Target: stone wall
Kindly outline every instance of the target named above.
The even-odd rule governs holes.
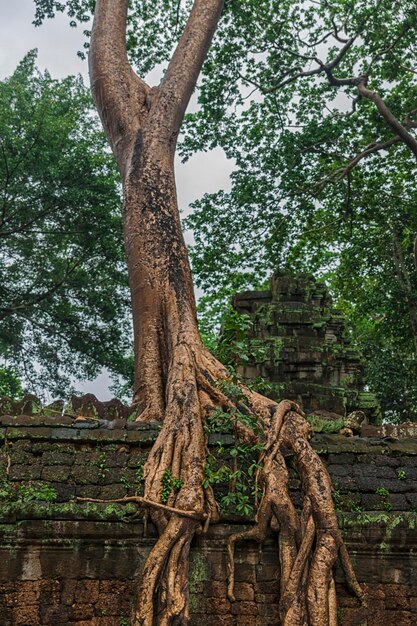
[[[149,428],[121,420],[82,420],[69,417],[34,416],[0,417],[1,461],[4,485],[25,486],[46,483],[57,491],[57,499],[54,503],[8,500],[0,507],[0,591],[0,626],[61,626],[74,625],[127,626],[136,582],[147,553],[155,539],[152,527],[145,529],[133,506],[70,502],[75,496],[113,498],[134,493],[139,487],[141,468],[151,445],[158,433],[158,423]],[[343,531],[360,581],[365,584],[368,595],[368,608],[361,608],[349,594],[338,570],[339,623],[344,626],[380,625],[411,626],[417,624],[417,441],[412,439],[380,438],[371,430],[371,437],[344,438],[336,435],[316,435],[313,440],[315,448],[327,464],[335,485],[335,501]],[[252,543],[237,546],[237,602],[231,605],[226,597],[225,541],[237,525],[250,524],[251,520],[228,512],[220,525],[210,527],[208,535],[197,537],[193,547],[190,578],[192,625],[263,626],[277,624],[277,581],[279,577],[276,538],[271,535],[262,550]],[[210,434],[211,446],[220,441],[225,451],[233,442],[231,435]],[[294,473],[290,484],[296,502],[299,484]]]

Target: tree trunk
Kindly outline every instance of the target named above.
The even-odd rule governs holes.
[[[411,282],[410,276],[407,269],[403,253],[397,232],[393,227],[392,231],[393,251],[393,261],[398,284],[403,292],[407,305],[409,316],[410,325],[414,343],[415,352],[417,356],[417,320],[416,297]]]
[[[177,205],[172,155],[147,138],[145,130],[136,145],[131,159],[135,166],[130,171],[124,185],[124,227],[125,245],[131,291],[134,328],[135,366],[134,402],[138,404],[138,415],[144,420],[160,420],[165,410],[165,392],[169,367],[177,345],[184,343],[196,351],[201,347],[198,331],[192,280]]]

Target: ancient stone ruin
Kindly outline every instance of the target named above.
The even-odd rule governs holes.
[[[232,303],[239,313],[249,314],[254,324],[249,340],[251,363],[240,366],[240,371],[245,380],[250,381],[260,376],[272,382],[272,388],[265,393],[274,399],[287,398],[297,401],[308,414],[334,414],[333,418],[344,417],[353,411],[363,411],[371,423],[379,419],[379,407],[375,395],[365,390],[363,356],[347,336],[344,317],[341,311],[334,308],[326,286],[308,275],[293,276],[276,274],[271,280],[269,291],[250,291],[237,294]]]
[[[9,414],[0,418],[1,463],[0,544],[0,624],[6,626],[128,626],[136,577],[156,536],[152,526],[145,524],[133,505],[103,504],[76,501],[76,497],[115,498],[140,493],[143,465],[161,424],[139,424],[129,420],[129,409],[117,403],[100,403],[92,395],[73,400],[63,411],[56,406],[43,407],[32,397],[8,406]],[[390,435],[374,426],[363,426],[361,435],[347,438],[336,434],[316,433],[313,439],[314,448],[326,462],[335,487],[334,499],[342,531],[359,580],[367,591],[368,605],[362,608],[347,590],[341,570],[336,572],[340,626],[378,625],[413,626],[417,620],[417,440],[406,427],[395,430]],[[262,550],[250,542],[236,546],[236,602],[230,604],[226,592],[227,563],[225,546],[229,534],[252,523],[251,514],[244,515],[224,506],[221,522],[196,539],[192,553],[190,579],[192,626],[277,626],[279,572],[275,540],[268,540]],[[208,433],[209,449],[217,467],[241,462],[229,454],[235,444],[233,433]],[[295,471],[290,483],[292,499],[297,502],[300,484]],[[219,481],[215,486],[219,497],[231,489],[230,483]]]
[[[160,423],[137,424],[129,408],[117,401],[103,403],[90,395],[44,406],[33,395],[16,402],[6,398],[0,401],[0,626],[129,626],[131,608],[139,573],[157,535],[133,504],[85,502],[78,498],[116,499],[141,493],[144,463],[161,427]],[[313,446],[326,464],[334,486],[334,501],[340,526],[358,578],[366,593],[367,605],[361,606],[347,589],[341,569],[336,568],[339,626],[415,626],[417,622],[417,430],[416,424],[390,425],[361,424],[351,437],[344,437],[313,421]],[[364,390],[362,357],[344,335],[342,315],[333,309],[325,288],[309,277],[277,277],[273,279],[270,291],[240,294],[234,299],[237,310],[251,314],[255,326],[250,338],[251,361],[240,370],[248,380],[261,375],[273,381],[269,392],[276,397],[289,396],[302,403],[309,417],[328,417],[328,423],[344,422],[351,411],[364,411],[370,423],[378,419],[376,398]],[[209,475],[222,508],[222,520],[193,542],[190,567],[191,626],[278,626],[279,570],[276,543],[272,533],[262,548],[251,542],[236,545],[235,602],[228,601],[226,544],[229,535],[253,524],[253,495],[247,470],[248,458],[235,454],[237,443],[233,432],[206,431],[209,454]],[[235,483],[225,469],[244,472],[249,488],[240,494],[245,506],[238,509]],[[300,504],[300,481],[287,452],[290,475],[290,494],[295,505]]]

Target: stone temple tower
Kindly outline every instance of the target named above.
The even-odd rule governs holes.
[[[235,296],[233,304],[237,312],[248,314],[254,323],[249,339],[250,362],[240,366],[239,370],[245,380],[249,381],[261,376],[269,381],[270,386],[263,392],[274,399],[286,397],[301,404],[305,412],[346,417],[351,411],[362,410],[370,421],[375,422],[379,415],[379,405],[373,393],[367,392],[364,377],[364,363],[362,355],[347,336],[343,314],[332,306],[332,302],[325,284],[316,281],[311,275],[274,274],[270,283],[270,290],[241,292]]]

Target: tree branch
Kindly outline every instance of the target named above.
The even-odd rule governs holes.
[[[358,90],[360,94],[373,102],[384,119],[391,128],[411,150],[417,158],[417,141],[399,121],[387,106],[381,97],[378,93],[367,88],[364,83],[360,82],[358,85]]]
[[[223,0],[195,0],[186,25],[151,108],[151,117],[149,121],[154,129],[158,127],[161,139],[167,141],[172,151],[174,151],[180,126],[191,95],[195,87],[202,66],[205,59],[223,7]]]
[[[356,36],[349,39],[342,47],[332,61],[325,63],[317,57],[310,57],[318,66],[309,70],[303,70],[298,67],[290,69],[281,76],[276,85],[267,89],[263,88],[259,85],[257,85],[264,94],[272,93],[281,88],[296,81],[301,78],[325,73],[330,84],[337,86],[346,86],[344,85],[356,86],[360,78],[353,77],[340,79],[333,76],[333,69],[338,66],[356,39]],[[282,78],[294,71],[297,73],[284,80]],[[303,54],[293,53],[296,58],[303,58]],[[256,85],[255,81],[245,78],[246,81]]]
[[[0,312],[2,315],[0,319],[4,319],[8,315],[16,313],[19,314],[24,311],[45,300],[58,291],[65,283],[68,278],[80,265],[82,261],[77,261],[66,270],[62,278],[46,291],[40,294],[31,300],[29,301],[20,301],[19,304],[11,304],[7,307],[0,306]]]
[[[134,73],[128,61],[126,47],[126,28],[128,0],[97,0],[92,31],[89,58],[89,65],[92,93],[106,133],[116,158],[119,170],[123,178],[126,172],[128,152],[127,148],[134,140],[143,118],[147,111],[146,104],[146,97],[150,87]]]
[[[353,168],[362,160],[371,154],[379,151],[384,150],[401,141],[401,139],[398,135],[384,142],[374,143],[368,145],[363,151],[359,153],[347,163],[347,165],[337,170],[319,184],[323,185],[327,182],[336,181],[340,180],[350,173]]]

